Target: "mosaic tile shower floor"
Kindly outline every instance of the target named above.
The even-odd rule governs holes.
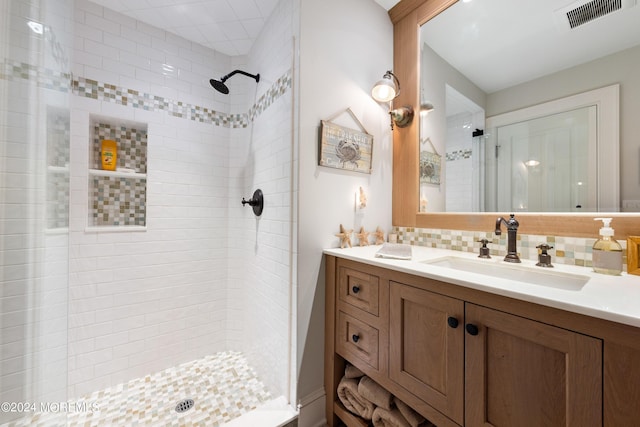
[[[265,386],[260,382],[242,354],[237,352],[223,352],[193,361],[85,396],[78,400],[90,408],[93,403],[98,410],[70,411],[66,413],[39,413],[5,425],[9,427],[35,426],[39,427],[148,426],[219,426],[245,413],[270,400],[271,396]],[[194,399],[195,405],[186,412],[180,413],[175,411],[177,403],[186,398]]]

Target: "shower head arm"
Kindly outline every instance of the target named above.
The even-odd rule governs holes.
[[[244,71],[236,69],[223,77],[219,80],[223,83],[228,79],[234,75],[237,74],[241,74],[252,78],[256,80],[256,82],[259,82],[260,78],[260,74],[253,75]]]

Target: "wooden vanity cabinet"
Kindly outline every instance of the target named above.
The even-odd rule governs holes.
[[[518,426],[522,427],[553,426],[599,426],[602,422],[602,341],[582,334],[473,304],[467,303],[465,309],[465,426]]]
[[[390,341],[389,378],[459,424],[463,425],[464,407],[464,305],[463,301],[396,282],[390,281]]]
[[[640,426],[640,335],[635,328],[429,279],[338,258],[327,256],[326,344],[325,385],[327,392],[327,423],[332,427],[340,420],[348,425],[364,425],[341,408],[335,389],[347,362],[353,364],[438,426],[491,426],[500,427],[523,426]],[[366,310],[350,311],[355,317],[374,322],[379,334],[379,366],[375,367],[357,353],[339,349],[342,338],[337,335],[342,303],[336,295],[341,273],[345,268],[377,278],[379,311],[376,318],[369,318]]]

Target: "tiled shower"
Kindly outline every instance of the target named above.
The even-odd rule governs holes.
[[[295,356],[292,327],[294,321],[295,239],[293,116],[295,2],[280,0],[249,56],[230,57],[84,0],[10,0],[2,3],[0,39],[0,166],[2,286],[0,290],[0,402],[67,402],[196,361],[237,352],[245,359],[270,396],[292,400],[296,383],[291,374]],[[121,142],[120,173],[107,175],[96,160],[98,143],[107,136]],[[260,83],[239,79],[229,81],[230,95],[218,95],[207,82],[239,67],[261,73]],[[265,211],[259,219],[239,202],[257,187],[265,194]],[[0,425],[26,414],[1,411]]]

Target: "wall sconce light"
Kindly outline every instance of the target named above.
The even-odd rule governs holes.
[[[374,86],[372,90],[372,96],[376,101],[381,102],[390,102],[399,95],[400,91],[400,85],[398,80],[396,76],[389,70],[384,74],[382,79],[377,82]]]
[[[420,116],[422,117],[426,117],[430,112],[434,110],[434,105],[429,102],[425,102],[420,105]]]
[[[392,130],[394,123],[399,127],[407,127],[411,122],[415,113],[411,106],[406,106],[396,109],[391,109],[391,102],[400,94],[400,84],[396,76],[389,70],[384,74],[382,79],[375,84],[372,90],[372,97],[378,102],[389,103],[391,123]]]

